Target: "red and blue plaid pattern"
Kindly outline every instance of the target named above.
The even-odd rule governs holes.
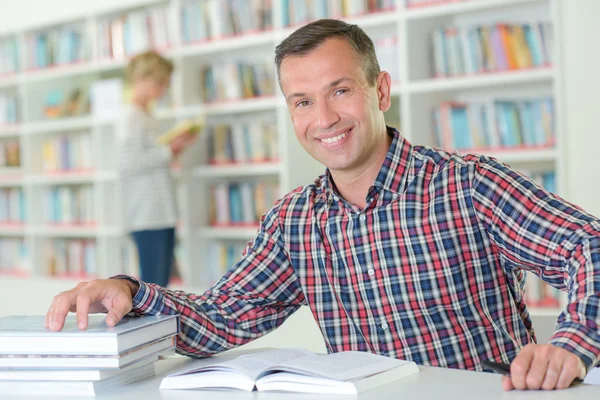
[[[329,172],[312,184],[285,195],[262,219],[257,237],[246,246],[245,255],[220,281],[200,296],[142,283],[134,301],[134,312],[141,314],[180,313],[182,322],[177,351],[185,355],[204,356],[239,346],[273,330],[302,305],[309,306],[323,334],[328,351],[360,350],[430,365],[482,371],[482,359],[510,362],[523,346],[536,340],[524,298],[524,270],[531,271],[553,286],[569,293],[568,305],[559,318],[557,328],[550,342],[576,353],[589,368],[599,362],[600,221],[535,184],[532,180],[496,160],[484,156],[451,154],[435,148],[410,145],[396,130],[388,129],[394,140],[381,170],[367,196],[368,206],[362,210],[342,199],[332,187]]]

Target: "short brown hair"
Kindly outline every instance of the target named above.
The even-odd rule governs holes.
[[[174,70],[174,66],[173,62],[165,58],[155,51],[154,50],[150,50],[136,55],[130,61],[127,68],[127,74],[129,79],[133,81],[135,79],[142,79],[150,77],[159,80],[163,79],[168,80]]]
[[[304,26],[295,31],[277,46],[275,52],[275,62],[279,76],[280,68],[282,61],[289,56],[304,56],[316,48],[328,39],[333,38],[340,38],[347,41],[355,51],[359,59],[364,63],[366,78],[368,83],[374,85],[380,72],[380,67],[377,59],[373,42],[365,32],[358,25],[349,24],[343,21],[331,19],[321,19]]]

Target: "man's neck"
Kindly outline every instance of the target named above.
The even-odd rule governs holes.
[[[346,200],[362,209],[366,207],[366,199],[369,189],[373,184],[379,173],[389,150],[393,138],[386,135],[385,143],[380,146],[377,150],[377,157],[371,159],[366,168],[359,171],[344,172],[340,171],[331,171],[332,178],[338,191],[342,196]]]

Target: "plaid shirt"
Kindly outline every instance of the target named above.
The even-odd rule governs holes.
[[[321,330],[329,353],[350,350],[366,351],[435,366],[482,370],[482,359],[510,362],[523,346],[536,340],[524,298],[524,271],[531,271],[551,285],[569,293],[568,305],[559,318],[551,343],[579,355],[588,369],[599,361],[600,221],[535,184],[532,180],[496,160],[484,156],[451,154],[435,148],[413,146],[394,129],[388,129],[394,140],[377,178],[367,194],[367,206],[363,210],[344,200],[334,189],[329,171],[314,183],[287,194],[262,218],[258,235],[246,246],[243,258],[229,270],[223,278],[201,296],[142,283],[133,301],[135,314],[181,314],[178,353],[193,356],[205,356],[239,346],[272,331],[302,305],[308,305]]]

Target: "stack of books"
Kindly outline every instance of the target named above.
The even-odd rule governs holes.
[[[105,323],[105,316],[90,316],[87,330],[83,331],[78,329],[75,317],[71,314],[60,332],[52,332],[45,328],[45,316],[11,316],[0,318],[0,393],[15,395],[37,395],[41,394],[58,396],[75,395],[95,395],[154,375],[154,363],[161,355],[174,353],[176,336],[178,332],[178,317],[167,315],[140,317],[126,317],[114,327],[108,327]]]

